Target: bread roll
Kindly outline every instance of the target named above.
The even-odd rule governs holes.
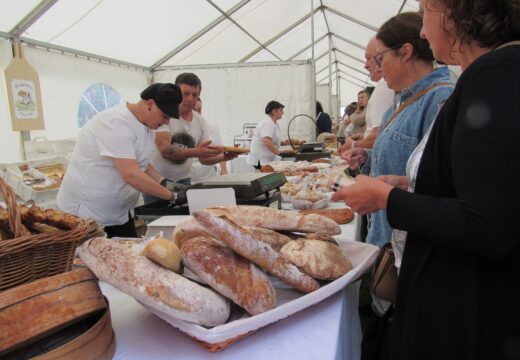
[[[173,241],[162,238],[158,238],[148,241],[143,250],[143,254],[149,259],[168,269],[178,273],[180,272],[181,256],[180,251],[178,247]]]
[[[238,225],[225,216],[205,210],[194,212],[193,216],[213,235],[221,240],[236,252],[266,270],[286,283],[305,293],[311,292],[319,288],[319,284],[315,280],[301,272],[298,268],[283,258],[269,245],[257,239],[254,233]]]
[[[102,280],[116,287],[139,301],[174,317],[190,322],[209,327],[215,326],[225,323],[230,313],[229,303],[220,295],[152,262],[142,255],[137,254],[126,246],[105,238],[92,238],[77,249],[81,260]]]
[[[178,223],[175,227],[172,235],[172,239],[179,248],[182,246],[182,242],[186,239],[198,236],[211,236],[194,218],[190,216],[190,217]]]
[[[277,230],[281,230],[301,232],[319,232],[331,235],[337,235],[341,233],[341,229],[338,224],[332,220],[322,216],[314,214],[306,215],[289,211],[279,210],[266,207],[256,206],[239,205],[237,206],[218,206],[204,209],[218,215],[224,215],[235,223],[242,226],[253,226]]]
[[[219,293],[227,297],[253,315],[261,313],[276,307],[276,294],[275,290],[266,274],[249,261],[237,255],[228,247],[217,243],[209,237],[196,237],[184,241],[181,250],[184,265]]]
[[[329,241],[307,239],[303,239],[294,240],[286,244],[280,251],[280,255],[282,256],[298,267],[310,276],[322,280],[333,280],[340,277],[352,269],[352,265],[348,259],[344,256],[339,246]]]

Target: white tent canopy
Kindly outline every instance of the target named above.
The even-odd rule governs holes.
[[[147,0],[3,0],[0,16],[0,42],[2,53],[0,61],[4,69],[12,57],[8,40],[20,39],[25,49],[26,57],[39,73],[42,87],[47,136],[56,139],[58,134],[72,136],[78,128],[65,131],[62,125],[54,125],[58,129],[50,136],[53,115],[63,117],[65,113],[51,109],[49,105],[77,107],[78,98],[72,106],[51,98],[49,92],[56,96],[59,81],[75,83],[84,90],[90,83],[108,78],[125,99],[134,101],[139,91],[151,81],[171,81],[175,78],[166,74],[173,74],[189,68],[198,73],[204,69],[231,69],[233,64],[238,69],[262,65],[290,69],[293,86],[301,86],[309,88],[294,96],[299,98],[291,105],[294,111],[290,115],[304,112],[312,115],[315,85],[327,87],[327,92],[319,91],[318,96],[327,111],[336,114],[340,106],[354,100],[359,89],[371,84],[364,66],[364,46],[386,19],[402,11],[415,11],[419,7],[416,0]],[[212,88],[211,77],[203,79],[203,98],[208,100],[209,117],[220,110],[204,92]],[[238,125],[227,128],[225,137],[237,132]],[[289,88],[284,101],[292,101],[294,88]],[[305,82],[294,82],[296,76],[304,76]],[[78,113],[75,109],[67,114],[70,118]],[[2,120],[0,130],[9,129]],[[57,60],[64,55],[70,55],[68,60]],[[303,65],[305,69],[295,70],[295,65]],[[269,97],[265,94],[258,101],[262,102]],[[1,117],[9,116],[7,112],[1,111]],[[308,77],[309,67],[315,76]],[[215,75],[219,80],[226,80],[220,75]],[[227,101],[234,101],[230,93]],[[235,112],[232,118],[237,121]]]

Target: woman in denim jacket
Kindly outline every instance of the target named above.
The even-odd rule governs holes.
[[[434,69],[434,58],[427,41],[419,36],[423,20],[420,14],[410,12],[400,14],[389,19],[379,30],[376,36],[378,50],[373,59],[381,68],[383,76],[389,87],[397,93],[393,107],[387,110],[383,118],[373,150],[354,148],[342,153],[341,157],[348,161],[350,167],[354,169],[362,165],[361,171],[374,177],[388,174],[405,175],[405,171],[407,160],[430,126],[438,112],[442,103],[448,98],[454,88],[450,80],[449,70],[445,67]],[[372,214],[367,238],[367,242],[381,247],[391,239],[392,230],[387,220],[385,211],[381,210]],[[425,89],[429,89],[426,93],[422,94]]]

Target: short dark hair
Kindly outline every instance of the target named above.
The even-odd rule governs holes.
[[[316,114],[322,113],[323,112],[323,108],[320,102],[318,101],[316,101]]]
[[[480,47],[495,47],[507,42],[520,39],[520,2],[516,0],[427,0],[426,7],[430,1],[435,6],[440,6],[445,7],[450,10],[444,14],[455,23],[455,36],[463,43],[477,42]]]
[[[142,91],[140,95],[141,99],[146,100],[152,99],[163,113],[164,113],[171,118],[179,118],[179,105],[182,101],[183,98],[179,87],[173,84],[169,83],[154,83]]]
[[[375,88],[374,86],[367,86],[365,89],[365,92],[368,94],[369,98],[372,94]]]
[[[277,101],[271,100],[273,101],[268,102],[268,103],[265,108],[265,114],[270,114],[273,110],[282,108],[286,107],[284,105]]]
[[[198,76],[193,73],[181,73],[176,77],[175,81],[175,85],[179,86],[182,84],[201,88],[201,82]]]
[[[433,62],[434,57],[430,47],[428,41],[420,36],[420,32],[423,24],[421,14],[417,12],[405,12],[392,17],[381,26],[377,33],[376,38],[381,41],[389,48],[395,48],[394,51],[398,51],[397,47],[406,43],[410,43],[413,47],[413,56],[420,60]]]

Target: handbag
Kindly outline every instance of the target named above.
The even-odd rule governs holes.
[[[395,304],[395,299],[396,295],[398,278],[397,268],[395,266],[395,258],[391,243],[389,242],[384,245],[379,254],[375,264],[370,285],[371,290],[377,297]]]

